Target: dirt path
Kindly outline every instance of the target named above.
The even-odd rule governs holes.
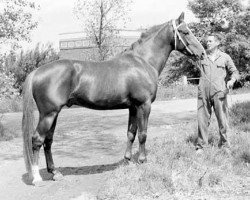
[[[101,189],[104,182],[104,177],[121,164],[126,144],[126,135],[128,112],[127,110],[111,111],[95,111],[82,108],[76,109],[64,109],[59,116],[53,147],[53,152],[55,164],[64,175],[63,180],[54,182],[46,171],[45,166],[46,166],[43,151],[40,154],[40,171],[44,181],[42,185],[38,187],[31,186],[26,184],[26,177],[24,163],[22,155],[22,139],[19,137],[11,141],[5,142],[0,142],[0,199],[7,200],[30,200],[34,199],[38,200],[49,199],[57,200],[80,199],[89,199]],[[175,124],[184,123],[192,120],[196,120],[196,99],[162,102],[154,102],[150,117],[147,146],[154,138],[163,136],[169,128]],[[8,113],[3,117],[3,122],[11,131],[15,131],[17,135],[21,135],[21,113]],[[233,96],[233,101],[246,99],[250,99],[250,95],[243,96]],[[134,151],[138,150],[138,142],[134,143]]]

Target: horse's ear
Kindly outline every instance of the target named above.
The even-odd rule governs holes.
[[[184,21],[184,13],[183,11],[177,20],[177,23],[180,24]]]

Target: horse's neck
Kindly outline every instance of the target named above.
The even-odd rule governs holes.
[[[161,40],[161,38],[157,38],[157,36],[154,37],[156,38],[153,38],[149,41],[141,45],[136,49],[136,53],[143,59],[151,66],[157,70],[159,76],[165,66],[167,60],[172,50],[172,49],[171,45],[166,42],[167,43],[162,44],[162,41],[157,42],[156,39]]]

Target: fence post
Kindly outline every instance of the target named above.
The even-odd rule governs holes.
[[[187,76],[182,76],[182,82],[184,86],[187,85]]]

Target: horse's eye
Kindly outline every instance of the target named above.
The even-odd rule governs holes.
[[[188,35],[190,33],[188,31],[184,30],[185,31],[181,31],[184,35]]]

